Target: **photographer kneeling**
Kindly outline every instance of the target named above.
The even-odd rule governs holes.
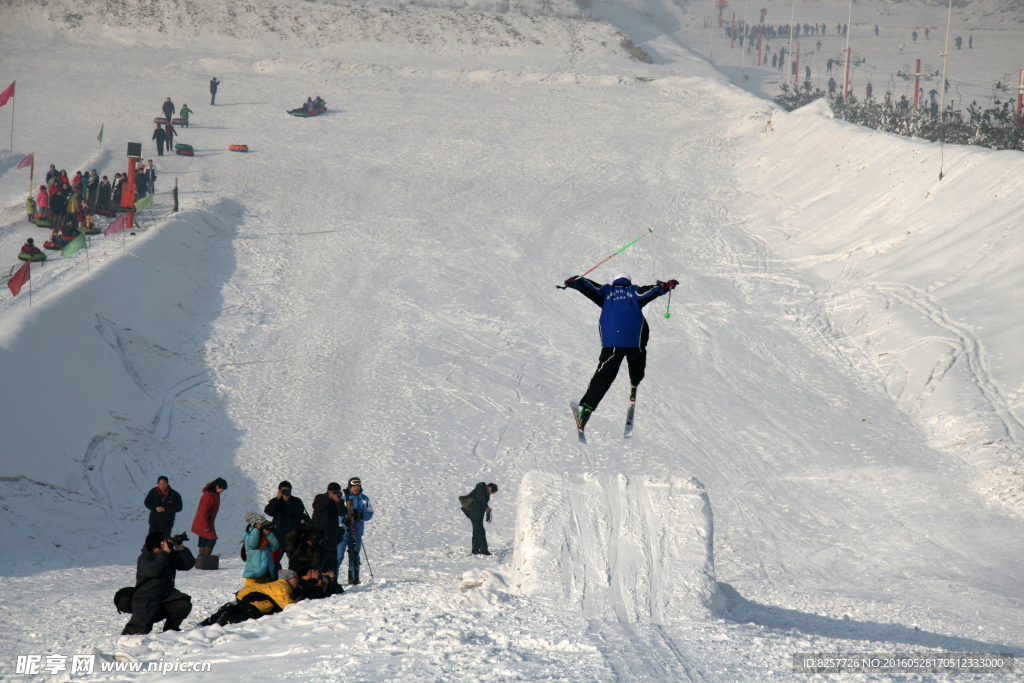
[[[131,603],[132,616],[121,635],[138,635],[150,633],[155,622],[165,620],[163,631],[180,630],[180,625],[190,613],[192,608],[191,597],[175,589],[176,570],[187,571],[194,567],[195,559],[190,550],[182,544],[188,538],[184,533],[169,539],[160,531],[154,531],[148,535],[137,564],[136,584]]]

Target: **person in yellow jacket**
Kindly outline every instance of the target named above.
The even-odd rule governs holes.
[[[294,589],[298,587],[299,580],[296,572],[289,570],[282,570],[277,581],[261,583],[247,581],[247,585],[236,593],[236,600],[250,603],[265,615],[281,611],[288,605],[297,602],[294,598]],[[244,599],[251,594],[261,594],[253,595],[248,600]]]

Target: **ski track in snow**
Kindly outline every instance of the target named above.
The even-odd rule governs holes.
[[[0,414],[5,457],[0,487],[4,565],[5,653],[117,653],[139,660],[212,660],[217,678],[335,680],[357,671],[361,680],[790,681],[792,653],[940,649],[1021,653],[1019,520],[976,495],[977,465],[931,445],[916,413],[897,401],[940,395],[954,366],[965,369],[1016,445],[1015,403],[987,359],[988,345],[924,286],[830,271],[822,283],[779,244],[775,206],[790,207],[805,187],[758,187],[735,166],[742,153],[775,154],[767,106],[723,82],[671,35],[637,18],[626,33],[650,36],[655,66],[625,61],[607,26],[511,17],[525,48],[485,43],[451,52],[430,42],[445,35],[462,44],[499,16],[445,28],[454,12],[416,9],[383,27],[376,44],[310,25],[332,9],[319,2],[287,5],[301,17],[284,39],[244,21],[238,39],[219,7],[193,2],[168,7],[144,25],[170,33],[132,35],[90,13],[68,19],[64,2],[47,6],[71,33],[22,7],[17,20],[48,35],[45,43],[7,33],[0,53],[21,72],[20,98],[61,97],[80,112],[70,125],[63,105],[43,108],[18,123],[18,136],[44,166],[121,171],[121,152],[96,151],[91,121],[104,122],[111,150],[148,136],[158,103],[168,95],[194,109],[193,127],[181,133],[197,156],[157,158],[160,192],[179,179],[183,211],[126,242],[96,239],[91,275],[77,257],[35,270],[38,296],[31,312],[22,297],[0,301],[0,370],[26,394],[3,393]],[[328,601],[301,603],[257,623],[192,629],[242,585],[237,543],[244,511],[260,509],[284,477],[308,506],[327,482],[360,475],[378,511],[365,540],[377,579]],[[186,502],[175,527],[189,528],[202,485],[219,475],[230,481],[218,519],[222,571],[178,573],[178,584],[196,603],[183,633],[122,638],[111,595],[130,581],[147,522],[140,501],[165,472]],[[555,286],[650,227],[655,231],[594,276],[628,269],[638,282],[679,278],[669,320],[662,300],[645,309],[653,332],[632,441],[621,440],[627,388],[620,378],[588,425],[589,446],[578,445],[565,405],[584,390],[599,351],[596,306]],[[956,342],[919,393],[880,385],[851,349],[860,331],[844,319],[843,305],[874,326],[880,319],[864,301],[916,310]],[[559,569],[536,594],[516,587],[516,501],[533,476],[551,483],[560,523],[543,529]],[[497,481],[489,560],[468,557],[469,531],[455,500],[479,480]],[[33,229],[20,216],[24,177],[11,169],[0,178],[0,249],[10,254]],[[661,499],[653,482],[671,476],[699,478],[704,494]],[[103,97],[84,97],[85,87],[48,88],[58,74],[89,84],[102,63],[110,83]],[[681,18],[679,7],[614,4],[615,16]],[[315,92],[328,101],[328,114],[303,121],[283,112]],[[408,47],[409,22],[429,27],[427,43]],[[205,104],[211,75],[222,79],[217,108]],[[703,513],[685,514],[665,501],[698,500]],[[79,122],[87,131],[70,141],[50,133]],[[906,680],[984,680],[984,676],[907,676]],[[0,157],[0,171],[20,161],[19,152]],[[227,153],[232,143],[249,144],[249,155]],[[15,666],[10,654],[0,659],[0,676]],[[161,76],[138,80],[140,63]],[[821,137],[843,129],[826,120]]]

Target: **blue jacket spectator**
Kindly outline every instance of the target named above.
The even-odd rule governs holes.
[[[251,526],[245,535],[246,562],[243,577],[247,579],[264,579],[270,581],[277,580],[275,563],[272,554],[279,548],[279,544],[274,533],[268,531],[264,533],[264,525]]]

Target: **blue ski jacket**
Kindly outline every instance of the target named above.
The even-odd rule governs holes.
[[[599,325],[603,347],[633,348],[646,346],[646,341],[649,331],[641,308],[666,292],[656,285],[636,286],[624,278],[617,279],[611,284],[602,285],[589,279],[579,278],[572,287],[585,295],[589,299],[602,308]]]
[[[364,530],[364,522],[370,520],[374,513],[374,509],[367,496],[363,492],[358,495],[354,495],[347,489],[342,492],[341,501],[338,507],[347,509],[347,501],[351,501],[353,510],[362,513],[363,518],[355,522],[357,536],[361,538]],[[345,517],[341,516],[338,521],[342,526],[347,528]]]
[[[242,578],[258,578],[268,575],[272,581],[277,579],[272,553],[278,549],[279,545],[274,533],[269,533],[267,537],[268,543],[262,550],[259,546],[262,532],[258,527],[251,527],[245,535],[246,563]]]

